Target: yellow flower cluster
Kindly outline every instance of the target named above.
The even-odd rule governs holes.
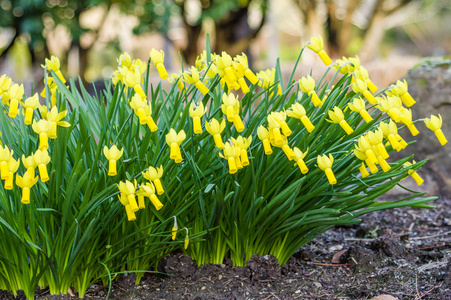
[[[35,153],[28,156],[22,155],[22,163],[26,170],[23,176],[16,174],[16,185],[22,188],[22,197],[21,202],[24,204],[30,204],[30,190],[36,183],[39,179],[43,182],[47,182],[49,178],[47,167],[51,159],[48,152],[49,146],[48,139],[57,139],[57,127],[70,127],[69,123],[63,120],[65,118],[67,111],[59,112],[56,106],[56,85],[52,77],[48,77],[48,81],[55,85],[55,90],[51,93],[53,97],[50,104],[52,107],[49,112],[47,106],[40,104],[38,93],[32,96],[23,100],[24,96],[23,86],[13,83],[11,79],[3,75],[0,79],[0,96],[4,105],[9,106],[8,115],[11,118],[16,118],[18,114],[19,104],[22,106],[22,114],[24,125],[31,125],[32,130],[39,136],[39,146]],[[14,175],[20,167],[20,160],[14,158],[14,151],[6,145],[0,147],[0,161],[1,179],[5,180],[4,187],[7,191],[13,189],[14,183]],[[59,69],[60,65],[58,58],[52,56],[50,60],[46,59],[46,64],[42,67],[55,73],[63,83],[66,82]],[[35,119],[35,110],[39,108],[41,117],[39,120]],[[39,177],[35,176],[35,170],[37,167],[39,171]]]
[[[128,221],[132,221],[136,220],[135,212],[141,209],[145,209],[145,197],[149,198],[156,210],[160,210],[163,206],[163,205],[156,195],[156,193],[159,195],[165,193],[160,180],[163,174],[163,167],[161,166],[156,169],[151,166],[144,172],[142,172],[143,177],[149,181],[139,185],[135,179],[133,183],[127,180],[125,182],[119,181],[118,188],[120,192],[119,197],[120,202],[124,205],[127,215]],[[138,201],[135,200],[137,196]]]

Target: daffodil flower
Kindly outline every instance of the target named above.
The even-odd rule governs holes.
[[[271,112],[270,114],[273,118],[275,121],[279,123],[281,130],[282,128],[282,133],[287,137],[291,135],[292,131],[287,124],[285,120],[286,120],[286,113],[284,112]]]
[[[299,84],[301,90],[305,93],[311,96],[311,100],[315,107],[321,106],[322,102],[319,98],[314,89],[315,87],[315,80],[309,75],[307,75],[307,76],[300,79]]]
[[[282,136],[282,144],[281,144],[277,146],[276,144],[276,148],[277,147],[283,148],[282,149],[287,157],[290,161],[295,159],[296,157],[295,153],[294,153],[293,149],[290,148],[288,144],[288,141],[286,136]]]
[[[221,105],[221,109],[223,113],[227,116],[228,121],[233,123],[235,127],[238,132],[242,132],[245,128],[243,123],[239,115],[240,108],[240,104],[237,97],[235,95],[231,94],[227,95],[225,92],[222,97],[223,104]]]
[[[172,240],[175,240],[176,238],[176,237],[178,230],[178,225],[176,216],[173,216],[174,220],[174,224],[172,230]]]
[[[8,171],[7,176],[5,180],[4,186],[5,190],[12,190],[13,186],[14,178],[14,173],[16,173],[20,165],[20,160],[16,160],[11,156],[8,161],[7,164]]]
[[[374,154],[371,143],[368,140],[366,136],[360,136],[358,140],[358,146],[356,146],[359,151],[365,154],[367,159],[366,160],[371,163],[369,164],[367,163],[368,165],[377,163],[378,161],[375,154]]]
[[[156,67],[161,79],[166,79],[169,77],[167,72],[164,66],[164,54],[163,50],[157,51],[156,49],[152,48],[149,55],[150,55],[151,60]]]
[[[392,120],[393,119],[396,123],[401,121],[401,110],[403,109],[401,101],[399,97],[395,96],[390,96],[386,97],[381,97],[380,100],[377,105],[378,109],[388,114]]]
[[[123,154],[123,149],[119,150],[116,145],[112,145],[109,149],[106,145],[105,147],[104,145],[103,152],[105,156],[109,162],[109,167],[108,176],[113,176],[117,175],[117,170],[116,166],[117,162],[121,157]]]
[[[147,99],[147,96],[144,91],[141,85],[142,75],[139,70],[138,71],[137,69],[133,71],[125,70],[124,82],[128,87],[133,88],[135,92],[140,95],[142,99]]]
[[[161,165],[156,169],[151,166],[144,172],[142,172],[143,177],[150,181],[154,184],[157,191],[157,194],[160,195],[164,193],[164,190],[161,182],[160,179],[163,175],[163,166]]]
[[[232,60],[231,56],[224,51],[223,51],[219,57],[219,54],[216,58],[216,65],[217,65],[220,72],[219,73],[221,77],[227,77],[227,80],[231,83],[238,81],[233,70],[232,65]]]
[[[372,95],[368,89],[366,81],[360,79],[356,79],[356,82],[352,84],[352,88],[355,93],[360,93],[373,105],[377,103],[377,102],[376,98]]]
[[[367,123],[371,122],[373,119],[369,114],[366,109],[364,100],[359,97],[353,99],[353,102],[348,103],[348,107],[353,111],[359,113],[361,116],[365,121]]]
[[[364,162],[362,162],[361,167],[360,165],[359,170],[361,174],[362,178],[364,178],[370,175],[368,171],[365,166]]]
[[[332,68],[336,71],[340,72],[342,74],[349,74],[355,71],[355,69],[360,67],[360,61],[357,57],[353,59],[354,58],[348,58],[344,57],[341,59],[337,59],[333,65],[332,64]],[[355,82],[355,78],[353,78],[353,82]]]
[[[22,99],[24,92],[24,90],[23,85],[13,84],[10,88],[8,94],[10,103],[9,104],[9,111],[8,116],[12,117],[10,118],[15,118],[17,114],[19,103]]]
[[[32,155],[25,157],[25,155],[22,155],[22,162],[24,166],[27,170],[26,172],[28,172],[30,176],[34,178],[35,174],[35,169],[37,166],[33,155]]]
[[[346,133],[348,135],[352,134],[354,131],[349,125],[344,118],[344,115],[342,111],[339,107],[335,106],[333,109],[328,112],[329,117],[331,120],[330,122],[334,123],[338,123]]]
[[[376,85],[370,80],[368,72],[363,66],[359,66],[359,67],[355,69],[354,74],[355,79],[360,79],[366,82],[367,84],[367,86],[371,92],[371,93],[375,93],[377,90],[378,89]]]
[[[23,177],[19,175],[16,175],[16,185],[22,188],[22,195],[21,202],[24,204],[29,204],[30,202],[30,189],[35,185],[38,180],[38,177],[36,177],[32,174],[30,174],[27,170],[23,176]]]
[[[408,171],[408,175],[409,175],[414,179],[417,184],[417,185],[421,185],[424,181],[416,171],[411,169],[411,170]],[[416,163],[413,159],[413,163],[407,162],[404,163],[404,167],[408,167]],[[408,177],[407,175],[406,179]]]
[[[7,75],[2,75],[0,78],[0,96],[4,105],[7,105],[9,102],[9,91],[12,83],[12,79],[6,76]]]
[[[319,55],[320,58],[327,67],[332,62],[328,55],[327,54],[324,49],[323,42],[323,40],[321,36],[317,36],[319,37],[311,37],[311,38],[310,42],[306,44],[307,47]]]
[[[189,111],[190,116],[193,120],[193,130],[195,134],[199,134],[202,133],[201,119],[203,115],[204,115],[206,111],[202,102],[201,101],[195,109],[193,103],[190,104]]]
[[[224,119],[223,118],[220,124],[215,118],[212,118],[210,122],[211,123],[205,123],[205,127],[208,133],[214,137],[215,145],[221,150],[225,149],[224,148],[224,144],[222,139],[221,134],[225,128],[226,124]]]
[[[315,128],[308,117],[306,116],[306,112],[303,106],[299,103],[294,103],[290,108],[290,109],[286,111],[286,115],[290,117],[295,118],[300,120],[307,130],[308,132],[312,132]]]
[[[50,124],[47,120],[43,119],[42,119],[37,122],[33,119],[32,127],[33,131],[37,133],[39,135],[39,139],[40,143],[39,146],[39,150],[47,149],[49,148],[48,141],[48,135],[50,128]]]
[[[279,122],[276,121],[273,115],[272,116],[271,114],[267,116],[268,126],[269,131],[271,135],[270,142],[271,140],[272,144],[278,147],[281,147],[284,143],[283,137],[280,131],[281,128]]]
[[[185,81],[186,81],[191,84],[194,84],[199,91],[204,95],[206,95],[210,90],[204,85],[202,81],[201,82],[199,76],[200,78],[199,72],[195,67],[191,67],[189,70],[184,72],[183,74]]]
[[[9,172],[8,169],[8,162],[13,155],[14,151],[12,149],[10,150],[6,144],[3,148],[3,146],[0,146],[0,168],[1,178],[2,180],[6,180],[7,177]]]
[[[317,159],[317,163],[320,169],[325,172],[325,173],[330,184],[333,185],[337,183],[337,181],[334,174],[332,170],[332,167],[334,159],[331,153],[327,157],[324,153],[322,156],[318,155]]]
[[[366,135],[367,138],[370,143],[375,146],[383,159],[387,159],[389,156],[388,152],[387,152],[385,147],[383,144],[383,133],[382,129],[378,128],[377,130],[373,131],[369,131]]]
[[[152,203],[157,211],[161,209],[164,206],[155,194],[155,189],[152,183],[145,183],[144,185],[140,185],[138,190],[137,190],[136,194],[138,197],[139,201],[139,208],[144,210],[145,206],[143,199],[144,197],[148,197],[149,199]]]
[[[24,122],[27,126],[32,124],[33,113],[35,109],[39,108],[40,104],[39,101],[39,97],[37,93],[35,93],[35,95],[26,99],[25,101],[21,102],[23,113],[25,117]]]
[[[231,139],[234,145],[236,145],[240,152],[239,159],[240,157],[240,163],[244,166],[250,165],[249,164],[247,150],[250,145],[252,141],[252,136],[247,137],[249,138],[244,138],[241,136],[240,136],[236,139],[235,139],[232,137]]]
[[[238,62],[237,67],[251,83],[252,84],[256,84],[258,81],[258,79],[256,75],[249,69],[247,56],[243,53],[241,55],[237,55],[234,59]]]
[[[131,205],[129,202],[127,197],[122,193],[121,192],[118,196],[119,200],[124,206],[125,208],[128,221],[132,221],[136,220],[136,217],[135,212],[137,212],[133,210]],[[137,205],[136,203],[136,199],[135,202],[136,206]],[[139,208],[138,209],[139,211]]]
[[[50,60],[46,58],[45,61],[45,66],[43,65],[40,66],[50,71],[52,69],[64,84],[66,81],[60,70],[60,63],[59,58],[55,56],[51,56],[51,58]]]
[[[400,121],[407,126],[413,137],[419,134],[419,132],[412,120],[412,113],[410,109],[403,109],[400,116]]]
[[[385,139],[387,139],[390,143],[393,149],[394,149],[399,152],[402,148],[398,138],[397,137],[398,133],[396,124],[391,119],[389,124],[382,122],[379,125],[379,127],[382,131]]]
[[[186,250],[188,247],[189,243],[189,239],[188,228],[185,227],[186,233],[184,241],[184,249]]]
[[[182,76],[181,72],[180,70],[179,74],[175,73],[172,73],[168,80],[172,85],[177,84],[179,91],[183,91],[185,87],[184,88],[184,84],[181,78]]]
[[[308,172],[309,170],[307,166],[304,161],[304,159],[308,152],[308,150],[304,152],[301,151],[298,147],[294,147],[293,150],[295,156],[294,160],[296,161],[296,164],[300,169],[302,173],[303,174],[309,173]]]
[[[139,208],[137,204],[135,196],[135,192],[137,188],[137,184],[135,179],[134,183],[133,183],[127,180],[125,182],[119,181],[118,188],[121,193],[126,199],[128,203],[130,206],[130,208],[133,213],[139,210]]]
[[[62,120],[66,115],[67,114],[67,110],[60,112],[58,112],[57,106],[53,106],[49,113],[47,115],[47,120],[49,123],[49,133],[48,137],[51,139],[56,139],[57,137],[57,126],[64,127],[69,127],[71,124],[67,122]]]
[[[363,161],[367,164],[370,169],[371,173],[377,173],[378,171],[378,169],[375,162],[369,159],[368,158],[364,151],[361,149],[356,145],[354,151],[354,155],[359,159]],[[361,165],[360,169],[359,169],[362,175],[362,176],[367,173],[364,172],[367,172],[365,167],[363,164],[363,168]],[[363,169],[364,167],[365,169],[365,170]],[[365,178],[367,176],[366,174]],[[376,160],[377,162],[377,157]]]
[[[33,157],[38,168],[41,181],[45,182],[49,180],[49,177],[47,169],[47,165],[50,161],[50,157],[48,153],[47,149],[44,148],[43,150],[38,149],[34,154]]]
[[[435,133],[436,136],[441,144],[441,145],[445,145],[447,142],[447,140],[443,133],[441,129],[442,125],[442,118],[440,114],[439,113],[437,118],[437,116],[431,115],[431,119],[426,118],[424,121],[426,126]]]
[[[241,66],[240,64],[236,62],[232,62],[233,70],[234,70],[237,81],[241,89],[244,94],[248,93],[250,90],[244,78],[244,69],[239,67]]]
[[[257,134],[259,138],[263,143],[265,155],[269,155],[273,153],[270,142],[270,134],[269,132],[264,126],[260,125],[257,130]]]
[[[48,88],[51,94],[51,102],[52,106],[55,106],[57,101],[57,97],[56,99],[57,93],[56,95],[57,91],[58,88],[56,83],[52,77],[47,77],[47,81],[44,77],[44,84],[48,86]],[[46,96],[46,88],[45,88],[41,91],[40,96],[45,98]]]
[[[408,86],[406,80],[402,81],[398,80],[395,85],[391,86],[390,89],[391,92],[397,95],[401,98],[401,100],[406,107],[410,107],[416,103],[408,91]]]
[[[177,134],[175,130],[171,128],[169,133],[166,136],[166,141],[167,143],[170,147],[170,159],[174,159],[175,163],[179,163],[183,160],[181,155],[180,146],[183,141],[186,137],[184,130],[182,130]]]
[[[230,174],[234,174],[236,173],[238,169],[236,163],[236,158],[234,157],[238,156],[238,153],[236,153],[236,147],[231,144],[230,142],[226,142],[223,150],[224,154],[223,156],[220,152],[219,155],[219,156],[227,160],[228,161],[229,171]]]

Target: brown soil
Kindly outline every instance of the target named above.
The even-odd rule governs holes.
[[[323,234],[301,249],[283,266],[279,267],[276,259],[271,256],[253,256],[248,262],[247,267],[233,267],[228,259],[221,265],[208,265],[200,268],[188,257],[180,253],[175,253],[164,259],[160,264],[160,270],[173,276],[146,274],[139,285],[134,286],[134,274],[123,275],[112,284],[110,299],[130,300],[147,299],[369,299],[386,293],[400,299],[451,299],[451,212],[450,208],[451,200],[440,199],[432,203],[438,207],[432,210],[407,208],[372,213],[363,217],[361,225],[337,227]],[[86,299],[105,299],[109,289],[95,284],[86,294]],[[49,295],[47,290],[38,291],[37,299],[78,299],[77,297]],[[0,291],[0,299],[13,299],[11,294]],[[24,299],[23,295],[19,295],[18,299]]]

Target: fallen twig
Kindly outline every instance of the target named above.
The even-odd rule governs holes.
[[[328,266],[338,267],[347,266],[352,266],[352,264],[334,264],[322,263],[318,263],[312,262],[313,265]]]
[[[412,240],[416,240],[425,239],[437,237],[449,234],[451,234],[451,231],[449,231],[439,234],[432,235],[428,236],[415,237],[409,238]]]
[[[422,295],[419,297],[414,299],[417,300],[422,299],[422,298],[434,290],[439,288],[439,286],[436,286],[432,288]]]

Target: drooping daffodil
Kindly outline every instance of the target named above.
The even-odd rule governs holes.
[[[180,145],[186,137],[184,130],[181,130],[178,134],[172,127],[169,132],[166,136],[166,141],[167,143],[170,147],[170,159],[174,159],[175,163],[181,163],[183,159],[181,155]]]
[[[120,159],[123,154],[123,149],[119,150],[116,145],[112,145],[109,149],[107,146],[104,146],[103,151],[104,154],[108,161],[109,161],[108,176],[113,176],[117,175],[117,169],[116,164],[117,166],[117,161]]]

